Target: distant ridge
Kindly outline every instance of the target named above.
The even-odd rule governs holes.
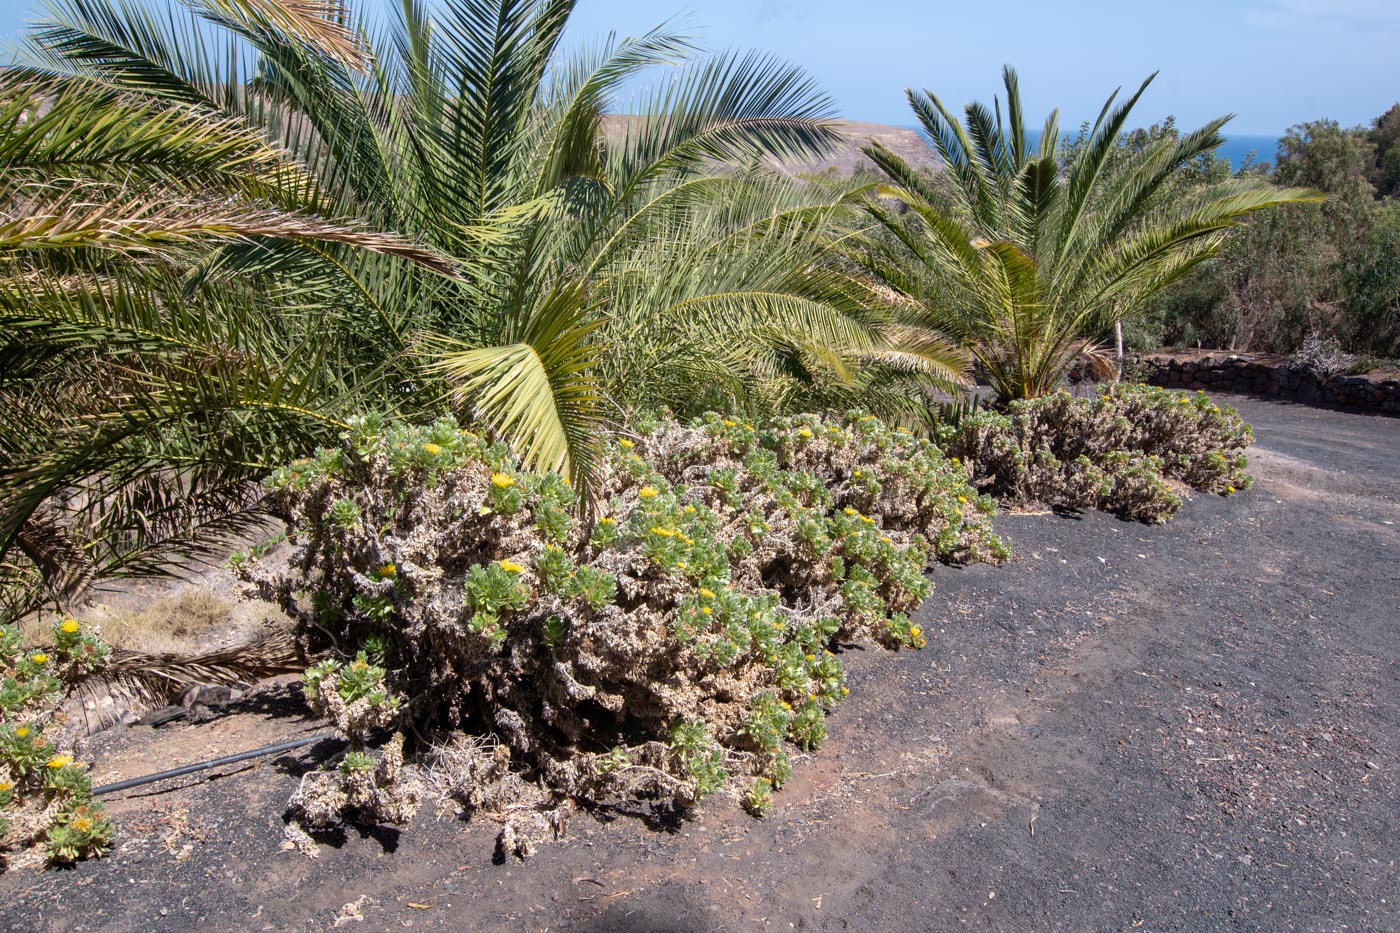
[[[861,171],[877,172],[875,165],[861,152],[861,148],[876,140],[916,168],[937,168],[940,161],[914,129],[877,123],[853,121],[832,121],[832,125],[842,134],[845,140],[823,159],[781,162],[772,160],[774,167],[788,176],[830,173],[849,176]],[[608,115],[604,120],[609,137],[619,136],[629,118],[622,115]]]

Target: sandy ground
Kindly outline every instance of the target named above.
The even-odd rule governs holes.
[[[1228,499],[1198,495],[1169,526],[1147,527],[1100,515],[1003,515],[997,522],[1018,556],[1009,567],[937,568],[935,596],[919,611],[931,643],[923,652],[848,651],[851,697],[830,720],[831,738],[818,754],[801,759],[768,820],[748,818],[731,799],[711,799],[677,832],[654,831],[635,819],[573,818],[565,838],[527,862],[492,863],[492,824],[464,824],[428,806],[408,829],[353,832],[315,861],[281,848],[281,808],[301,772],[335,752],[336,743],[107,798],[122,831],[112,856],[67,870],[0,875],[0,928],[34,930],[247,930],[408,929],[734,930],[767,929],[936,930],[969,927],[1005,930],[1400,929],[1400,795],[1395,778],[1400,752],[1400,421],[1231,398],[1256,430],[1255,489]],[[93,744],[98,782],[318,731],[284,685],[271,685],[237,713],[207,724],[128,729]]]

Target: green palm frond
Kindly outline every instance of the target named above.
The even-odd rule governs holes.
[[[1057,114],[1051,113],[1038,148],[1028,146],[1016,73],[1008,67],[1003,74],[1008,107],[968,104],[961,124],[932,92],[908,93],[910,103],[946,167],[942,179],[921,174],[878,143],[864,150],[893,184],[878,193],[906,205],[903,215],[874,200],[866,209],[882,235],[868,239],[866,252],[855,261],[920,308],[918,322],[932,333],[959,344],[981,365],[1002,400],[1047,392],[1108,327],[1134,313],[1147,298],[1217,252],[1227,231],[1255,210],[1320,197],[1315,193],[1234,179],[1185,198],[1167,196],[1167,183],[1184,165],[1221,144],[1224,117],[1178,139],[1164,139],[1135,154],[1118,145],[1133,109],[1152,81],[1151,76],[1121,104],[1116,92],[1108,98],[1085,142],[1061,157]]]

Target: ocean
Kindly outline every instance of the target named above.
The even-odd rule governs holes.
[[[1238,169],[1249,155],[1253,153],[1252,163],[1268,162],[1272,164],[1276,160],[1277,146],[1279,137],[1253,134],[1229,135],[1227,128],[1226,142],[1217,149],[1217,154],[1230,162],[1233,168]],[[1038,143],[1041,132],[1037,129],[1027,131],[1032,141]],[[921,127],[907,125],[900,128],[911,129],[923,134]]]

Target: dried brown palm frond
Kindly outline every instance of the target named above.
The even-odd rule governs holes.
[[[302,671],[307,664],[290,633],[278,633],[250,644],[201,655],[149,654],[116,649],[103,670],[75,684],[68,694],[89,735],[168,705],[190,687],[197,685],[246,685],[269,677]]]
[[[0,253],[16,250],[98,248],[128,251],[152,251],[206,244],[211,242],[274,238],[305,243],[331,243],[347,245],[416,262],[445,275],[456,275],[455,262],[398,234],[374,232],[356,221],[339,221],[259,205],[228,197],[193,198],[165,189],[132,192],[106,185],[87,184],[58,189],[48,184],[23,185],[10,193],[9,203],[0,208]]]
[[[201,0],[199,6],[236,22],[249,21],[261,28],[275,31],[313,46],[351,70],[367,74],[370,64],[369,51],[355,30],[347,25],[348,16],[344,0]]]

